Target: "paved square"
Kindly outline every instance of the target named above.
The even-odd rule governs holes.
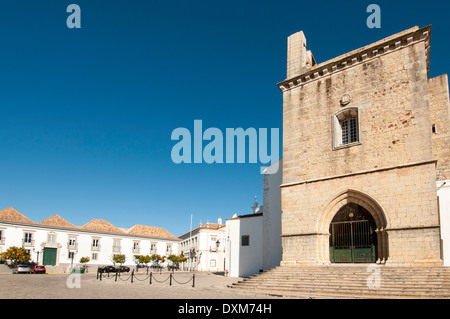
[[[227,285],[239,280],[239,278],[232,278],[206,272],[195,272],[195,287],[192,287],[192,272],[175,272],[171,286],[169,287],[168,272],[153,275],[152,285],[149,284],[149,277],[145,272],[137,274],[132,284],[128,274],[123,274],[116,282],[113,274],[99,281],[95,272],[86,274],[20,274],[0,273],[0,282],[3,289],[0,290],[0,298],[5,299],[271,299],[280,297],[250,292],[243,292],[230,289]],[[79,276],[79,288],[68,288],[77,284],[76,276]],[[178,284],[187,282],[186,284]]]

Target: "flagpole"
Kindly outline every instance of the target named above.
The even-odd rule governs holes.
[[[190,243],[189,252],[190,252],[189,255],[189,260],[190,258],[189,263],[191,269],[192,267],[192,263],[191,265],[192,261],[191,252],[192,238],[191,240],[192,234],[192,219],[193,215],[191,212],[190,232],[189,243]]]

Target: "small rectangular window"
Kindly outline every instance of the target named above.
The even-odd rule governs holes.
[[[32,241],[32,234],[30,233],[25,233],[25,235],[24,242],[27,243],[31,243]]]
[[[359,112],[358,108],[353,107],[351,108],[343,109],[332,116],[333,147],[333,149],[337,149],[350,146],[359,145],[361,141],[360,138],[360,133]]]
[[[346,145],[352,143],[354,143],[358,141],[358,128],[357,119],[355,118],[348,118],[340,122],[342,133],[342,145]]]
[[[52,233],[49,233],[47,236],[47,242],[51,244],[57,243],[56,242],[56,234]]]
[[[244,246],[249,246],[250,242],[249,237],[249,235],[243,235],[241,239],[241,245]]]

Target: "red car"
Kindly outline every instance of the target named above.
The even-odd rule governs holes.
[[[31,271],[34,274],[41,273],[45,274],[46,273],[46,269],[45,266],[41,265],[37,265],[33,267]]]

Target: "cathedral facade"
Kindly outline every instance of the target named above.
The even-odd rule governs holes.
[[[437,198],[437,183],[450,179],[450,125],[448,79],[446,75],[429,79],[431,26],[422,28],[414,27],[377,42],[317,65],[312,52],[307,49],[305,36],[302,31],[288,37],[287,79],[277,84],[283,95],[283,181],[281,186],[282,200],[282,266],[340,263],[374,263],[399,266],[442,266],[441,216],[442,208]]]

